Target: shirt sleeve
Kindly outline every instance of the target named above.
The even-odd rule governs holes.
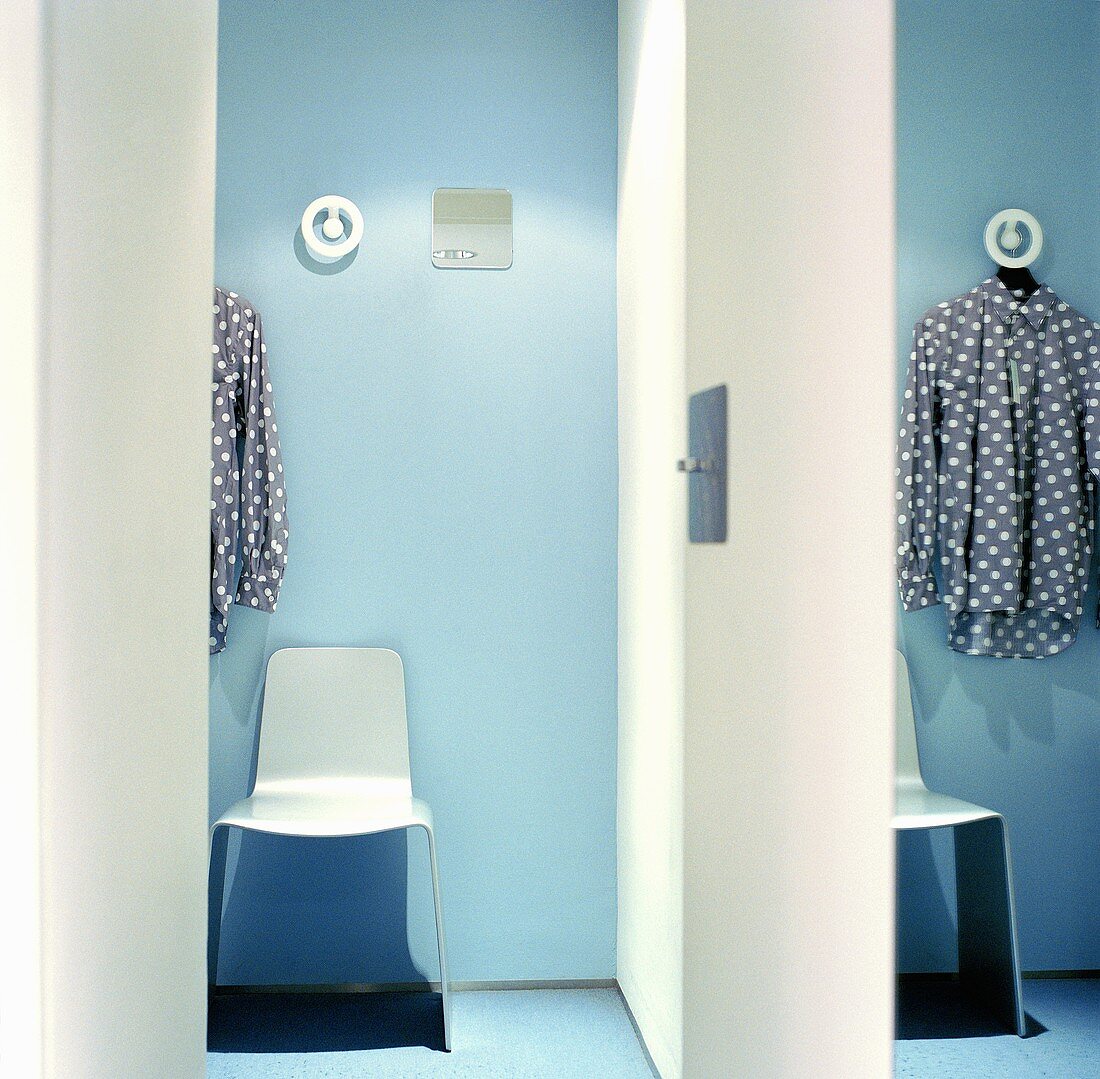
[[[1092,356],[1090,348],[1089,364],[1087,368],[1081,371],[1083,387],[1082,393],[1083,401],[1082,417],[1083,439],[1087,468],[1094,480],[1100,481],[1100,359]],[[1100,340],[1100,324],[1092,327],[1093,337]]]
[[[1095,356],[1090,347],[1088,368],[1083,372],[1083,413],[1082,418],[1083,442],[1087,468],[1095,487],[1100,484],[1100,359]],[[1100,338],[1100,325],[1093,324],[1091,328],[1094,342]],[[1100,605],[1097,607],[1097,624],[1100,628]]]
[[[238,398],[239,428],[243,433],[240,521],[242,567],[235,602],[270,613],[275,610],[287,560],[288,524],[284,476],[260,314],[252,309],[243,366],[243,384]]]
[[[916,325],[905,391],[897,450],[897,561],[899,588],[905,611],[917,610],[940,602],[934,574],[938,496],[938,419],[939,405],[935,375],[935,343],[924,321]]]

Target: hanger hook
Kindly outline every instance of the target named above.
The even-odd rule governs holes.
[[[1006,251],[1009,251],[1014,257],[1023,240],[1023,237],[1019,229],[1019,221],[1009,220],[1006,224],[1005,229],[999,241]]]

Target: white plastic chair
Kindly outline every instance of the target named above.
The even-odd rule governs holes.
[[[399,654],[383,648],[287,648],[274,652],[268,663],[260,733],[256,783],[250,796],[236,803],[211,826],[211,851],[217,829],[233,827],[291,836],[328,837],[363,835],[420,827],[427,836],[434,895],[445,1046],[450,1051],[450,1008],[441,899],[431,812],[427,804],[412,795],[403,669]],[[216,982],[224,869],[212,883],[212,914],[208,946],[208,981],[212,990]]]
[[[1021,1038],[1026,1034],[1007,825],[1001,814],[959,799],[928,790],[921,775],[908,669],[905,659],[898,651],[896,671],[897,777],[894,831],[951,827],[954,834],[956,877],[959,969],[960,982],[989,1005]]]

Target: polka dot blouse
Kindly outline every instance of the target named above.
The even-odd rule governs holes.
[[[994,276],[963,296],[933,308],[916,324],[898,445],[898,576],[903,606],[912,611],[943,601],[949,616],[949,645],[957,651],[1003,657],[1036,658],[1054,655],[1075,641],[1090,561],[1094,479],[1100,459],[1100,361],[1100,327],[1065,304],[1044,284],[1030,297],[1009,290]],[[938,554],[940,584],[934,571]]]
[[[219,652],[225,647],[228,614],[232,600],[271,614],[275,608],[286,564],[288,535],[285,486],[260,316],[246,300],[231,292],[215,289],[213,309],[212,455],[211,466],[211,569],[210,652]]]

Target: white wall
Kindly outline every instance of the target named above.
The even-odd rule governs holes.
[[[687,360],[689,391],[728,382],[730,409],[730,531],[727,545],[690,547],[686,570],[684,1072],[688,1079],[890,1075],[892,1020],[892,733],[891,658],[894,640],[892,555],[893,281],[893,5],[887,0],[784,0],[768,3],[687,0]]]
[[[46,4],[49,112],[37,140],[47,147],[47,229],[23,255],[44,255],[45,287],[41,315],[40,607],[43,954],[46,1075],[100,1079],[153,1076],[180,1079],[205,1075],[206,732],[208,529],[209,348],[213,226],[216,2],[124,4],[97,2]]]
[[[4,822],[4,900],[0,931],[3,976],[0,980],[0,1074],[33,1078],[40,1073],[42,1041],[41,1021],[39,848],[37,592],[37,403],[43,273],[40,241],[44,220],[44,149],[41,138],[45,116],[43,14],[37,5],[15,3],[0,6],[0,212],[0,231],[8,248],[0,262],[0,353],[3,357],[3,391],[0,395],[0,520],[0,678],[4,687],[3,748],[0,757],[0,814]]]
[[[681,1075],[682,921],[683,583],[686,483],[674,467],[685,446],[684,295],[684,0],[619,0],[619,199],[618,222],[619,458],[619,584],[618,897],[617,977],[651,1054],[665,1079]]]

